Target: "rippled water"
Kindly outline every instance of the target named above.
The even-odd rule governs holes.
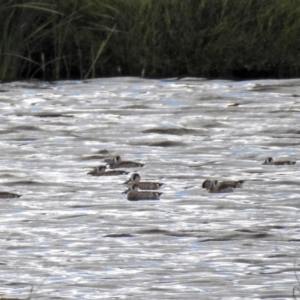
[[[50,83],[28,82],[13,82],[0,85],[0,102],[1,190],[23,194],[21,198],[1,200],[0,296],[26,298],[33,286],[32,299],[275,299],[291,299],[293,287],[297,284],[295,270],[300,274],[299,262],[300,230],[299,212],[300,206],[299,166],[300,108],[300,80],[266,80],[237,82],[224,80],[185,79],[181,80],[146,80],[135,78],[110,78],[85,81],[65,81]],[[163,182],[161,201],[129,202],[121,193],[126,188],[122,184],[129,176],[107,177],[92,177],[85,174],[93,167],[102,163],[103,159],[117,154],[126,159],[146,163],[144,168],[131,170],[139,171],[143,179]],[[200,187],[204,179],[246,179],[244,187],[228,194],[209,194]],[[299,160],[296,165],[280,167],[261,165],[267,156]]]

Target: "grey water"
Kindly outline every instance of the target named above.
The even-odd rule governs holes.
[[[0,174],[1,190],[22,194],[21,198],[1,199],[0,238],[0,296],[24,299],[30,295],[32,299],[246,299],[292,299],[294,286],[298,286],[296,274],[300,274],[300,146],[300,79],[236,81],[192,78],[156,80],[124,77],[76,81],[41,82],[37,81],[21,81],[0,84]],[[120,155],[123,159],[145,163],[145,167],[126,170],[130,172],[139,172],[143,180],[159,181],[163,183],[161,200],[129,202],[122,193],[125,189],[123,183],[130,175],[103,177],[87,176],[88,172],[113,155]],[[200,186],[205,179],[246,179],[244,186],[231,193],[210,194]],[[289,159],[297,161],[296,165],[273,166],[261,164],[269,156],[275,159]]]

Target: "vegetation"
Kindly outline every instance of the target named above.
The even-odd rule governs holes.
[[[300,42],[298,34],[300,30],[300,9],[299,2],[295,0],[246,0],[118,0],[7,0],[0,3],[0,79],[5,80],[20,78],[60,79],[65,78],[87,78],[122,75],[156,77],[182,76],[242,78],[267,77],[279,78],[300,76]]]

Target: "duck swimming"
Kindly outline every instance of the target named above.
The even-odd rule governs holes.
[[[114,176],[127,174],[130,173],[123,170],[107,170],[107,167],[105,165],[101,165],[97,167],[96,167],[91,171],[87,173],[87,175],[96,176]]]
[[[244,180],[239,180],[235,181],[231,180],[233,181],[227,181],[219,182],[219,184],[225,187],[228,187],[241,188],[243,184],[246,181]],[[210,180],[205,180],[202,184],[202,188],[209,189],[211,185],[212,181]]]
[[[145,164],[140,163],[131,161],[123,161],[119,155],[117,156],[115,156],[112,161],[109,162],[109,166],[111,169],[122,168],[128,168],[143,167]]]
[[[152,191],[139,191],[138,185],[136,183],[132,183],[127,190],[122,193],[127,193],[127,200],[131,201],[146,200],[160,200],[160,196],[164,193]]]
[[[126,181],[125,180],[124,184],[136,183],[137,184],[139,189],[144,190],[158,190],[163,184],[164,183],[156,182],[141,182],[141,176],[137,173],[133,173],[130,178]]]
[[[22,196],[20,195],[15,193],[5,192],[0,192],[0,198],[18,198]]]
[[[272,157],[268,157],[264,162],[263,165],[292,165],[296,164],[296,161],[285,160],[279,161],[274,161]]]
[[[235,188],[235,186],[229,185],[222,182],[219,183],[218,180],[214,180],[212,181],[211,182],[210,187],[207,189],[209,193],[226,193],[233,192]]]

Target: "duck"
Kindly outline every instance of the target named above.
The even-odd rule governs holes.
[[[0,192],[0,198],[19,198],[22,196],[20,195],[15,193],[5,192]]]
[[[292,165],[296,164],[296,161],[285,160],[279,161],[274,161],[272,157],[268,157],[264,162],[263,165]]]
[[[226,193],[233,192],[235,188],[235,186],[230,186],[221,182],[219,184],[218,180],[212,180],[211,183],[210,187],[207,189],[209,193]]]
[[[244,180],[239,180],[233,181],[233,180],[231,181],[227,181],[219,182],[219,185],[231,187],[237,188],[241,188],[243,184],[246,181]],[[205,180],[202,184],[202,188],[209,189],[211,185],[212,180]]]
[[[114,176],[126,174],[128,174],[130,173],[123,170],[105,170],[107,169],[106,165],[101,165],[97,167],[96,167],[91,171],[87,173],[87,175],[96,176]]]
[[[131,161],[122,161],[120,156],[118,155],[114,157],[112,161],[109,162],[109,166],[111,169],[122,168],[128,168],[143,167],[145,164],[140,163]]]
[[[130,183],[135,183],[137,184],[139,189],[142,190],[158,190],[163,184],[164,183],[156,182],[141,182],[141,176],[137,173],[133,173],[130,178],[126,181],[125,180],[124,184],[130,185]]]
[[[132,184],[131,184],[127,190],[123,192],[123,194],[127,194],[127,200],[131,201],[146,200],[160,200],[160,196],[164,193],[153,191],[139,191],[139,189],[138,184],[134,183]]]

